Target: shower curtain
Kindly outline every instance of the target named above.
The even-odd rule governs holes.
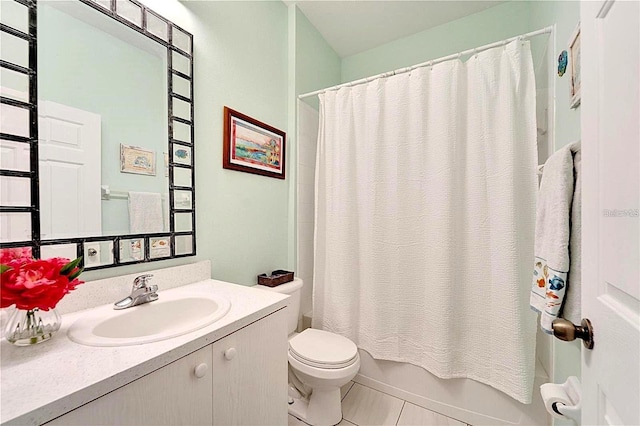
[[[531,403],[535,352],[535,314],[528,308],[535,217],[536,167],[535,81],[528,41],[518,41],[474,55],[465,63],[455,60],[320,95],[320,119],[316,171],[316,210],[313,326],[346,336],[377,359],[405,362],[422,367],[441,378],[470,378],[497,388],[523,403]]]

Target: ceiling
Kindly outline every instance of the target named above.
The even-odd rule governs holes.
[[[402,0],[388,1],[384,0],[372,1],[349,0],[335,1],[302,0],[298,1],[285,1],[286,5],[294,2],[341,58],[365,51],[380,45],[478,12],[504,2],[502,1],[436,1],[426,0],[420,1]]]

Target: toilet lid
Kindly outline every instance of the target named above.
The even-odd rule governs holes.
[[[327,331],[312,329],[307,329],[289,340],[289,346],[291,355],[299,361],[308,365],[321,368],[342,368],[350,365],[355,362],[357,355],[357,347],[352,341],[342,336]]]

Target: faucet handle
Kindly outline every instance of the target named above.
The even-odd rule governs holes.
[[[144,275],[137,276],[134,280],[133,285],[133,289],[135,290],[147,287],[147,284],[153,276],[153,274],[142,274]],[[157,286],[155,286],[156,288],[157,290]]]

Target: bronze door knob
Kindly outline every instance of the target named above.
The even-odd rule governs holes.
[[[583,345],[588,349],[593,349],[594,344],[593,335],[593,329],[591,323],[588,319],[583,318],[580,327],[565,319],[559,318],[554,320],[552,324],[553,332],[554,336],[559,339],[565,341],[572,341],[578,338],[583,340]]]

